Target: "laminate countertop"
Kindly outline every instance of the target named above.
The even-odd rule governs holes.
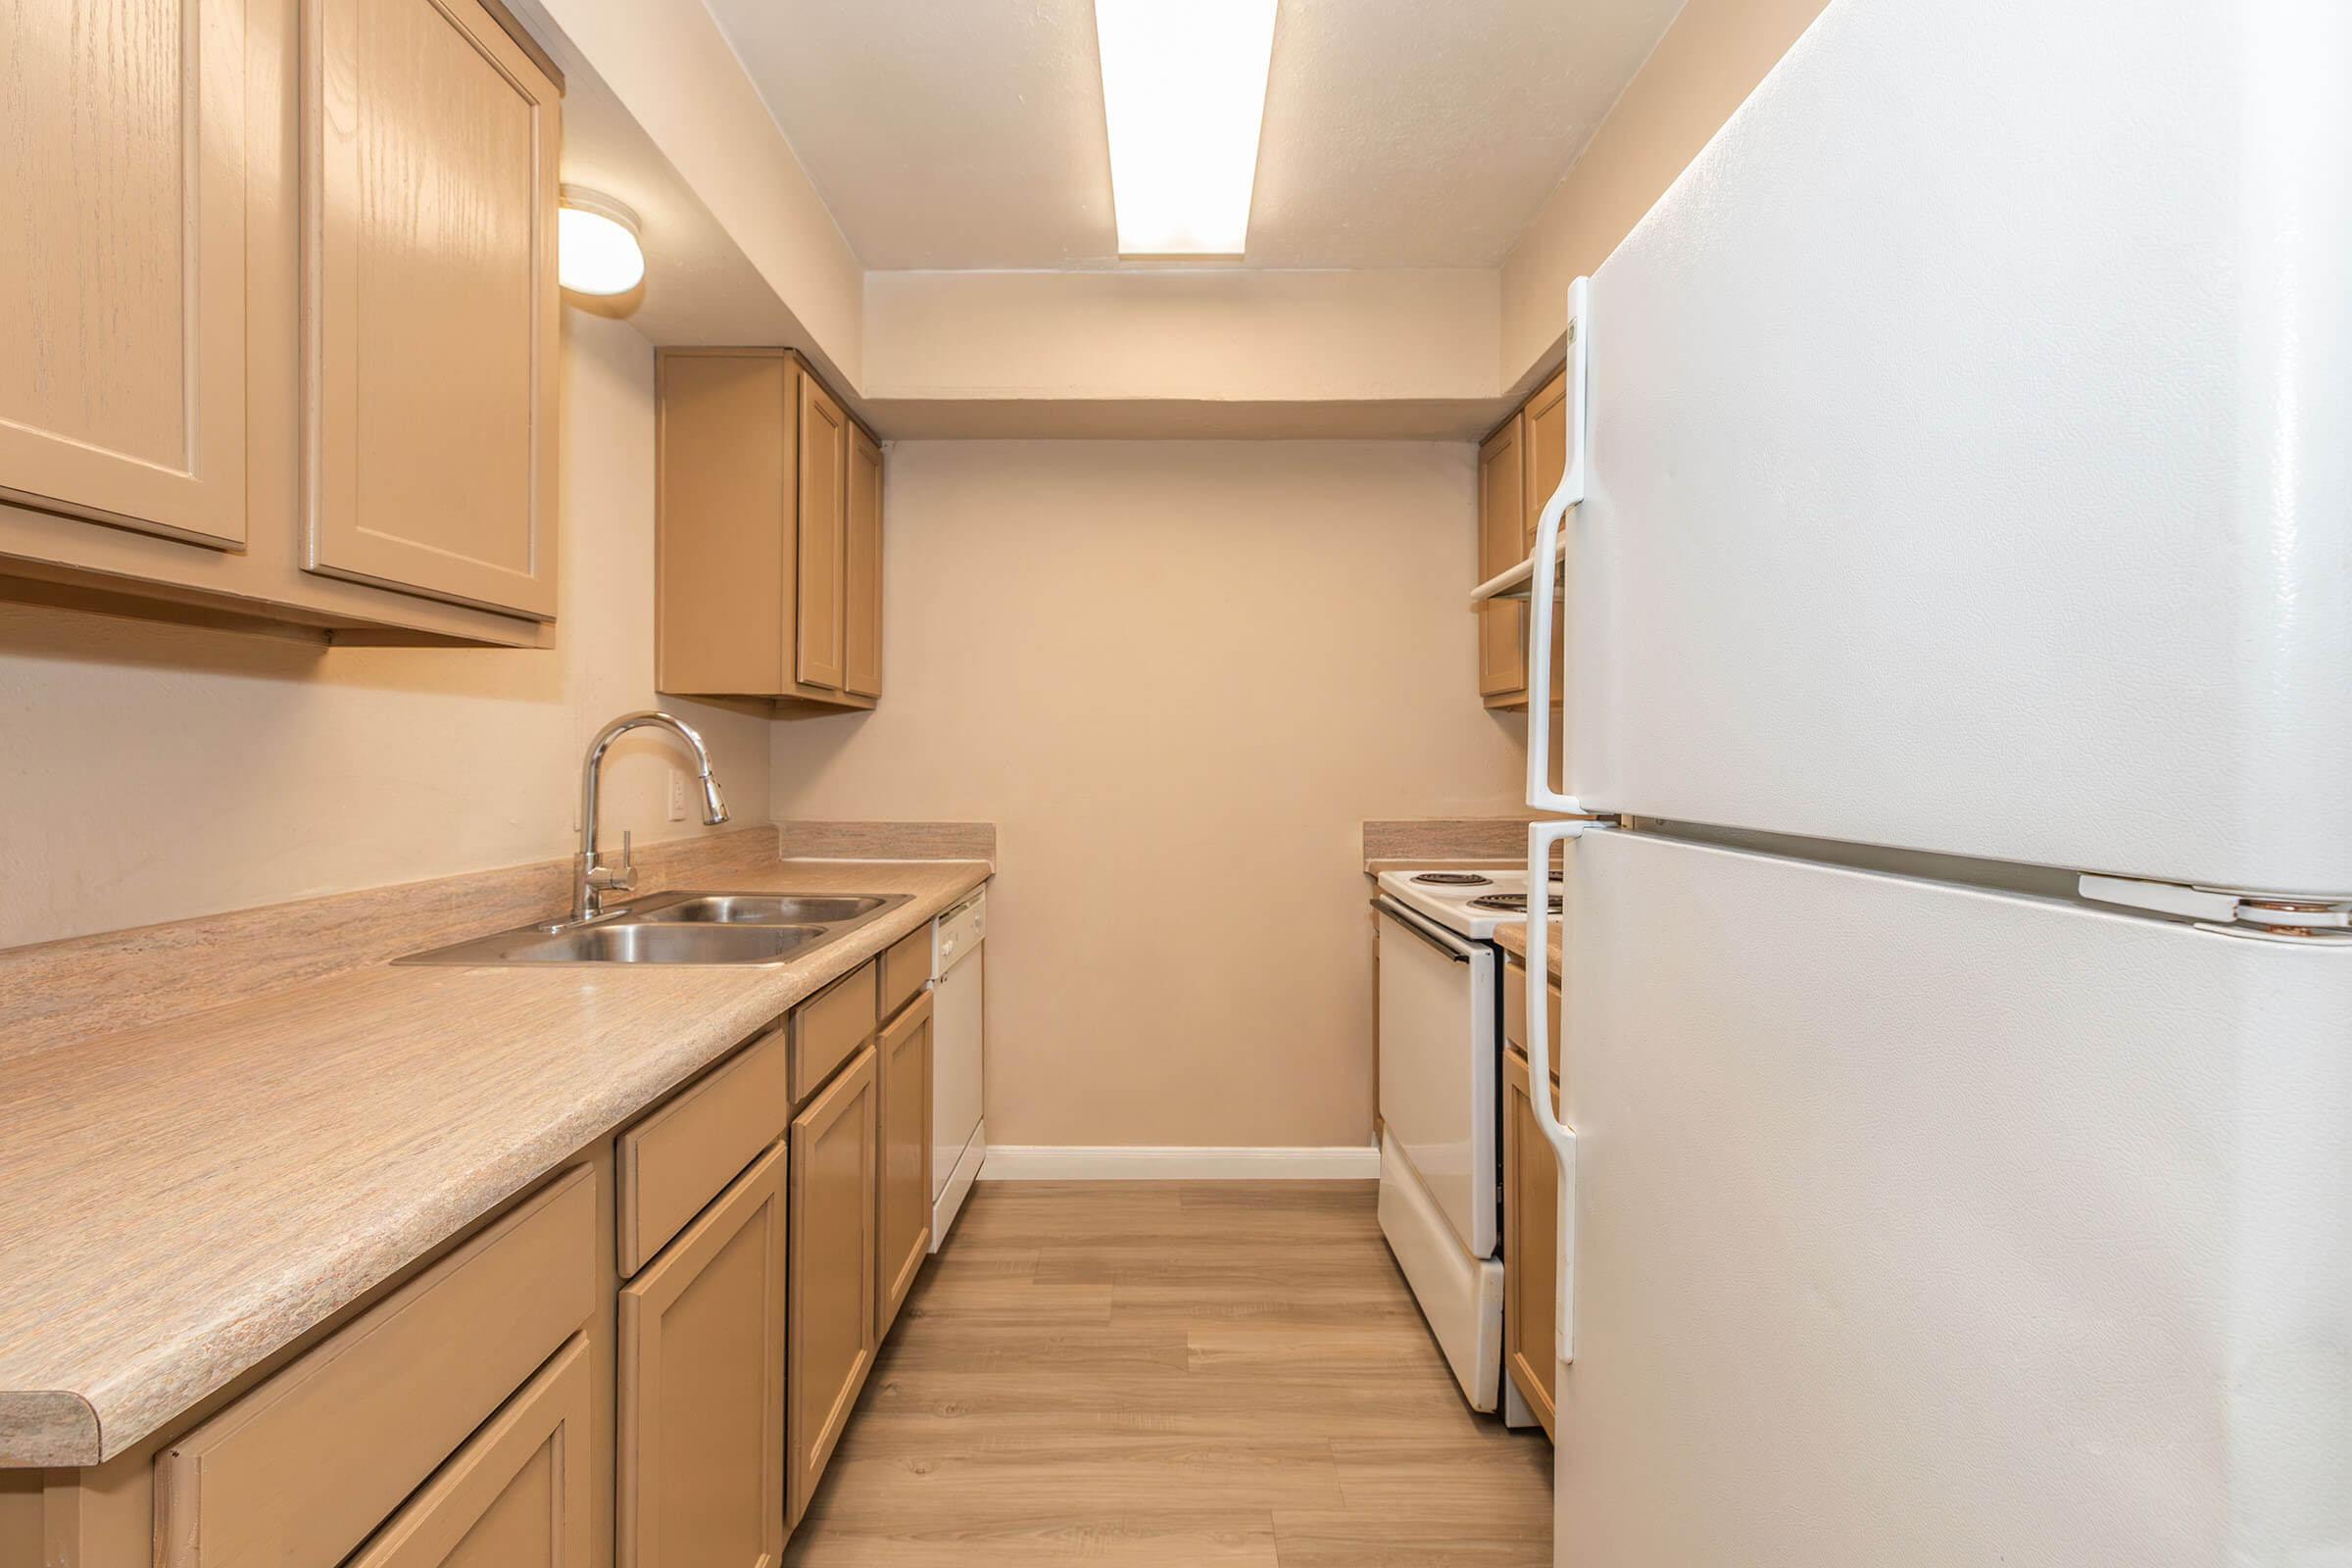
[[[1494,934],[1495,943],[1524,965],[1529,953],[1524,922],[1497,925]],[[1563,946],[1556,918],[1547,941],[1547,971],[1555,982],[1560,978]]]
[[[464,1231],[778,1019],[792,1005],[877,954],[989,879],[985,861],[780,861],[727,879],[732,891],[910,893],[912,900],[817,952],[772,967],[364,967],[212,1010],[0,1062],[0,1466],[82,1467],[115,1456]]]

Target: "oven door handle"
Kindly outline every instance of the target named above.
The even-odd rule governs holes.
[[[1374,900],[1375,908],[1394,919],[1407,930],[1456,962],[1470,962],[1480,950],[1455,934],[1427,920],[1390,896],[1384,895]]]

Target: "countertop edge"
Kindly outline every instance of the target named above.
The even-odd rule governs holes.
[[[1494,942],[1524,968],[1528,955],[1526,929],[1523,924],[1507,924],[1496,927]],[[1556,981],[1561,978],[1562,946],[1556,935],[1547,944],[1546,966],[1549,977]]]
[[[0,1391],[0,1470],[80,1467],[102,1462],[107,1456],[97,1408],[81,1394],[69,1390]]]

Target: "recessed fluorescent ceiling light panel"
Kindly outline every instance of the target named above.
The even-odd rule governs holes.
[[[1245,251],[1278,0],[1095,0],[1119,252],[1123,256],[1239,256]]]

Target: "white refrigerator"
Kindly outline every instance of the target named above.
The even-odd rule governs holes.
[[[1562,953],[1561,1285],[1555,1560],[1575,1568],[2352,1565],[2352,8],[2339,0],[1837,0],[1608,261],[1571,292],[1572,461],[1539,535],[1530,647],[1568,616],[1570,674],[1560,734],[1546,720],[1544,660],[1531,664],[1531,874],[1564,858]],[[1549,1049],[1541,995],[1528,1007],[1537,1083]],[[1575,812],[1624,813],[1631,827],[1586,828]]]

